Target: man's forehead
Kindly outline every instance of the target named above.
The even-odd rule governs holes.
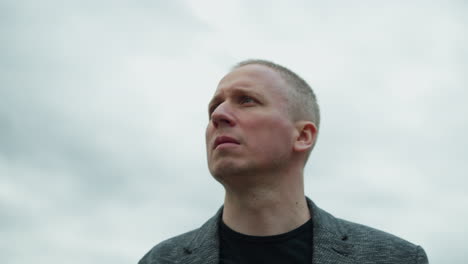
[[[249,64],[234,69],[223,77],[220,81],[217,87],[215,94],[222,92],[222,90],[227,89],[232,87],[248,89],[252,89],[262,87],[269,87],[282,86],[283,80],[276,71],[273,70],[266,66],[261,65],[257,64]]]
[[[220,82],[234,78],[242,77],[254,79],[267,79],[276,78],[278,77],[278,73],[274,70],[266,66],[258,64],[248,64],[250,65],[245,65],[235,68],[223,77]]]

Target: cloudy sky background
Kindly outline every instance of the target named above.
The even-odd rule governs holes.
[[[321,135],[306,170],[306,193],[321,207],[339,217],[369,225],[395,234],[424,247],[432,263],[466,263],[468,248],[468,195],[467,188],[468,152],[467,93],[468,40],[466,32],[468,6],[466,1],[222,1],[116,1],[0,0],[0,262],[9,264],[36,263],[135,263],[157,242],[199,226],[217,210],[223,199],[223,188],[211,178],[206,166],[204,132],[207,121],[207,104],[219,80],[234,63],[247,58],[265,58],[290,67],[310,83],[318,96],[322,111]]]

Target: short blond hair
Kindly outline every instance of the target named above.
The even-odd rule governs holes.
[[[320,125],[320,111],[315,94],[311,87],[307,83],[307,82],[294,72],[285,67],[267,60],[255,59],[249,59],[240,62],[232,68],[235,69],[247,65],[256,64],[265,66],[279,73],[280,75],[293,89],[288,93],[290,102],[288,106],[290,114],[294,121],[303,120],[312,121],[318,129]]]

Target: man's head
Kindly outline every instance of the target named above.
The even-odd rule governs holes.
[[[206,141],[209,170],[219,181],[226,175],[261,175],[288,169],[292,166],[304,166],[310,152],[313,147],[317,135],[319,118],[318,109],[313,92],[303,80],[291,71],[283,67],[267,61],[252,60],[239,63],[220,82],[214,96],[209,105],[209,115],[210,119],[206,132]],[[303,107],[313,106],[312,110]],[[303,99],[308,97],[312,102]]]

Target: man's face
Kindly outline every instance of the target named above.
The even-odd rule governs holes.
[[[252,64],[237,68],[225,76],[220,82],[214,96],[209,105],[209,113],[210,119],[206,131],[206,141],[208,165],[213,176],[219,180],[226,176],[233,175],[251,175],[272,172],[280,168],[290,159],[293,150],[294,134],[295,128],[287,110],[288,99],[287,94],[287,85],[277,72],[265,66]]]

